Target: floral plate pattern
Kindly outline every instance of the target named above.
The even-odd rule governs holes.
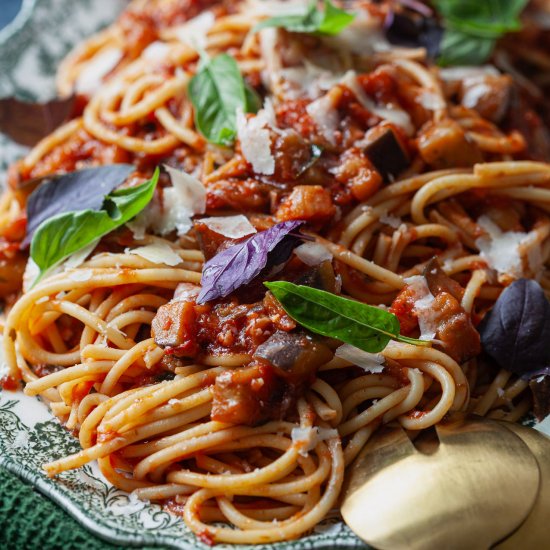
[[[149,504],[129,498],[128,494],[115,488],[104,479],[95,464],[62,474],[53,480],[44,475],[41,467],[44,463],[78,451],[79,443],[49,412],[46,406],[39,399],[27,397],[21,392],[0,391],[0,465],[29,482],[58,504],[95,535],[116,544],[133,546],[156,545],[184,550],[209,547],[199,542],[179,518],[163,510],[160,506]],[[55,95],[54,75],[59,62],[72,47],[113,20],[126,3],[122,0],[24,0],[22,9],[14,21],[0,32],[0,97],[14,95],[26,99],[48,99]],[[216,545],[219,549],[294,550],[353,548],[366,548],[336,516],[325,520],[311,535],[292,542],[254,546]],[[4,185],[6,171],[10,163],[23,155],[27,149],[13,143],[0,133],[0,183]],[[0,363],[0,372],[6,366]]]

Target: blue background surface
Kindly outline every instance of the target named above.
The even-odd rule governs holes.
[[[0,29],[6,26],[10,22],[14,19],[20,8],[23,0],[0,0]]]

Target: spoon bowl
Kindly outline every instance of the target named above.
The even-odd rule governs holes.
[[[513,531],[525,520],[534,505],[538,492],[540,473],[537,461],[523,440],[498,422],[476,417],[465,418],[458,415],[450,422],[436,426],[438,441],[413,444],[402,428],[384,430],[370,441],[357,458],[349,473],[341,509],[344,520],[359,537],[379,550],[450,549],[487,549]]]

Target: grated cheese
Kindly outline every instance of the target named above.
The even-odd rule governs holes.
[[[93,273],[91,269],[77,269],[68,273],[68,278],[76,282],[82,282],[87,281],[91,278]]]
[[[325,440],[339,437],[338,431],[334,429],[330,429],[317,427],[294,427],[291,432],[291,438],[293,443],[299,447],[299,454],[302,456],[307,456],[308,452],[314,449],[318,444],[320,442]]]
[[[378,106],[369,98],[359,83],[355,71],[350,70],[345,75],[341,83],[350,89],[364,108],[377,116],[394,124],[400,127],[410,136],[415,132],[409,114],[405,111],[394,105]]]
[[[523,232],[509,231],[504,232],[487,215],[482,215],[477,221],[478,225],[488,234],[479,238],[474,242],[480,251],[480,256],[500,275],[509,275],[516,278],[520,278],[523,274],[523,268],[521,256],[521,245],[532,245],[532,234]],[[536,253],[531,253],[532,260],[536,259],[535,257]]]
[[[164,242],[155,242],[144,246],[133,249],[126,248],[125,253],[137,255],[155,264],[164,264],[170,266],[175,266],[181,263],[182,261],[181,257],[174,251],[174,249]]]
[[[306,242],[294,249],[294,252],[299,259],[308,266],[316,266],[325,261],[332,261],[333,257],[332,253],[322,244],[315,242]]]
[[[126,504],[122,505],[116,503],[109,505],[109,509],[114,516],[129,515],[141,511],[148,503],[148,501],[140,500],[136,494],[133,492],[128,495],[128,501]]]
[[[99,89],[105,76],[109,73],[118,65],[124,54],[122,50],[118,48],[107,48],[94,56],[84,67],[80,73],[75,84],[75,88],[78,93],[90,96]]]
[[[137,240],[143,239],[148,228],[161,235],[165,235],[176,229],[179,236],[185,235],[192,228],[192,217],[196,214],[203,214],[206,209],[206,191],[202,183],[192,175],[166,165],[164,166],[170,177],[173,187],[164,188],[162,206],[155,197],[143,211],[132,221],[127,224]]]
[[[334,107],[332,99],[329,95],[325,95],[309,104],[306,108],[307,113],[309,114],[317,126],[320,132],[326,140],[333,144],[335,143],[335,133],[338,128],[340,120],[338,112]]]
[[[161,63],[166,60],[171,49],[169,45],[164,42],[158,41],[154,41],[146,47],[143,51],[141,55],[143,59],[157,63]]]
[[[411,287],[415,295],[415,299],[413,311],[417,316],[421,333],[419,339],[424,340],[432,340],[436,337],[437,327],[435,316],[435,311],[431,308],[433,307],[434,297],[430,291],[424,276],[419,275],[404,279],[405,283]]]
[[[336,349],[335,354],[336,357],[343,359],[361,368],[369,373],[376,374],[381,373],[384,369],[384,365],[385,359],[383,355],[379,353],[376,354],[367,352],[349,344],[344,344]]]
[[[402,219],[400,217],[393,215],[389,214],[386,212],[380,216],[379,220],[383,223],[392,227],[396,229],[400,228],[400,227],[403,223]]]
[[[242,215],[203,218],[199,221],[213,231],[228,238],[237,239],[253,234],[257,232],[246,216]]]
[[[195,50],[201,50],[205,49],[207,41],[207,34],[214,24],[215,20],[214,14],[210,11],[206,11],[182,24],[173,28],[172,31],[179,40]]]
[[[260,174],[271,175],[275,173],[275,159],[271,151],[271,138],[269,128],[274,122],[274,114],[269,105],[267,108],[262,109],[254,116],[248,118],[239,107],[237,111],[237,122],[238,136],[243,154],[246,159],[252,166],[255,172]]]

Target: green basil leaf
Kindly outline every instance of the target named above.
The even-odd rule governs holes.
[[[101,210],[86,210],[62,213],[43,222],[37,229],[33,236],[30,249],[30,255],[40,269],[40,273],[35,283],[39,281],[49,270],[71,255],[127,222],[139,213],[151,201],[159,176],[158,168],[150,180],[138,186],[116,190],[105,196],[104,204]]]
[[[315,333],[325,336],[338,339],[370,353],[376,353],[384,349],[391,339],[403,341],[420,345],[430,345],[427,342],[401,336],[399,321],[395,315],[382,309],[353,300],[341,297],[331,293],[310,287],[282,281],[264,283],[277,299],[289,316],[306,328]]]
[[[266,19],[254,26],[253,31],[256,32],[264,28],[272,27],[283,28],[291,32],[306,33],[313,33],[325,35],[337,35],[355,19],[354,14],[345,11],[337,7],[329,0],[324,0],[323,5],[323,11],[318,10],[317,1],[313,0],[303,14],[296,14],[277,16]]]
[[[529,0],[493,0],[489,1],[469,0],[435,0],[434,3],[443,19],[446,28],[441,45],[441,52],[438,61],[440,65],[482,64],[490,57],[494,49],[496,40],[506,33],[521,30],[519,16]]]
[[[195,110],[195,123],[197,128],[206,139],[215,144],[227,146],[232,144],[236,135],[236,112],[239,107],[247,112],[251,96],[250,92],[247,93],[243,79],[235,59],[227,54],[222,54],[210,59],[203,59],[196,74],[189,83],[188,93]]]
[[[454,30],[447,30],[444,35],[440,48],[440,54],[438,60],[438,64],[442,66],[459,65],[481,65],[491,56],[495,46],[495,39],[478,37]]]
[[[257,113],[262,106],[262,100],[258,93],[250,86],[247,84],[245,84],[245,97],[246,107],[245,112],[252,113]]]

